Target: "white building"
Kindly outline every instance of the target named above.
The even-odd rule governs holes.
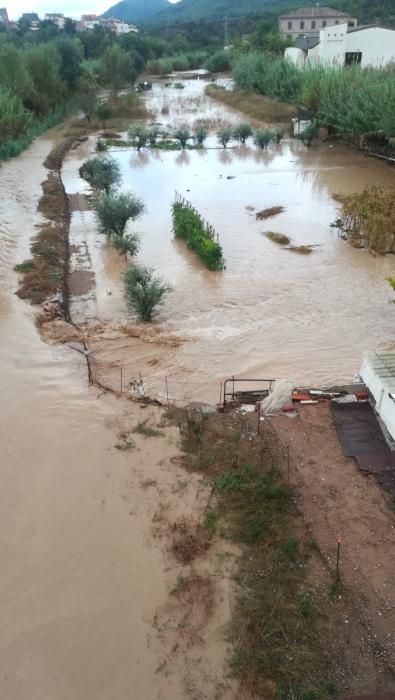
[[[395,352],[367,352],[364,357],[360,373],[361,378],[366,385],[369,392],[373,400],[375,410],[387,429],[392,439],[395,440]]]
[[[78,31],[91,30],[96,26],[100,26],[113,32],[118,35],[139,31],[135,25],[115,18],[102,18],[95,15],[82,15],[77,27]]]
[[[317,4],[316,6],[294,10],[280,16],[278,20],[278,27],[280,33],[293,39],[306,36],[318,36],[321,29],[346,23],[348,26],[353,27],[357,25],[357,19],[346,13],[335,9]]]
[[[296,40],[295,45],[285,50],[285,56],[298,65],[303,65],[306,60],[323,64],[343,66],[357,63],[363,67],[381,68],[395,61],[395,30],[373,25],[350,27],[346,23],[320,30],[319,38],[303,37]]]
[[[45,20],[53,22],[60,30],[64,30],[65,19],[64,15],[60,13],[47,13],[43,16]]]

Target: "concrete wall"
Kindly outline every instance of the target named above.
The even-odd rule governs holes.
[[[284,57],[299,67],[303,67],[306,59],[307,52],[305,52],[301,49],[294,47],[290,47],[285,50]]]
[[[383,367],[376,353],[370,352],[365,354],[361,368],[360,375],[376,402],[375,409],[385,425],[393,440],[395,440],[395,401],[388,395],[395,392],[395,380],[388,376],[384,370],[384,376],[381,376]]]
[[[347,35],[347,41],[346,48],[347,52],[362,52],[362,67],[381,67],[395,61],[395,31],[379,27],[374,27],[354,32]]]

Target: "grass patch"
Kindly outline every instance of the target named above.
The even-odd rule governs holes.
[[[264,234],[265,236],[274,242],[280,245],[289,245],[290,243],[290,238],[284,234],[277,233],[275,232],[269,231]]]
[[[214,85],[208,85],[206,88],[206,94],[216,100],[236,109],[254,119],[270,124],[289,124],[292,118],[296,116],[297,111],[295,106],[272,98],[252,93],[246,90],[235,88],[230,91],[220,86]]]
[[[284,212],[285,208],[282,206],[276,206],[268,208],[261,210],[256,213],[256,219],[259,220],[265,220],[272,217],[280,214]]]
[[[139,422],[137,426],[132,429],[132,433],[138,434],[142,435],[147,438],[150,437],[159,437],[164,435],[163,431],[158,430],[146,425],[147,421]]]
[[[32,271],[34,268],[34,261],[30,259],[14,266],[14,271],[23,273]]]
[[[141,96],[135,92],[130,92],[128,94],[110,98],[106,103],[110,111],[111,115],[104,123],[94,114],[89,122],[84,118],[74,120],[71,125],[72,128],[77,128],[85,127],[92,131],[103,129],[117,131],[127,131],[131,121],[147,119],[149,115],[146,108],[145,103]]]
[[[336,694],[336,686],[333,681],[340,667],[346,678],[345,645],[340,638],[336,642],[339,652],[333,650],[333,637],[328,641],[334,630],[341,628],[341,614],[330,594],[329,587],[312,591],[311,582],[316,585],[315,575],[310,573],[310,564],[322,569],[322,561],[311,541],[311,536],[297,511],[292,491],[281,474],[286,474],[286,456],[269,424],[265,425],[265,435],[256,436],[256,420],[254,416],[231,413],[205,415],[191,409],[173,416],[180,428],[185,467],[202,472],[212,485],[216,506],[205,514],[203,527],[211,533],[216,531],[220,520],[223,536],[239,544],[243,552],[237,576],[239,595],[228,633],[233,649],[229,662],[231,670],[254,697],[306,700],[327,700]]]

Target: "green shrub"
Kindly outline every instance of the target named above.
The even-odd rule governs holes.
[[[104,191],[108,196],[113,186],[120,184],[121,180],[120,165],[112,158],[105,157],[107,158],[92,158],[85,162],[79,169],[79,176],[83,179],[94,189],[100,191]]]
[[[161,132],[159,127],[155,126],[153,126],[149,129],[148,136],[149,142],[151,147],[154,147]]]
[[[203,146],[204,142],[207,137],[208,133],[208,131],[204,125],[199,125],[201,126],[196,127],[194,131],[194,136],[198,145]]]
[[[139,237],[135,234],[115,235],[111,238],[112,245],[114,249],[118,251],[120,255],[124,255],[126,259],[128,254],[134,256],[138,251],[140,242]]]
[[[122,237],[125,231],[127,225],[130,220],[136,220],[144,211],[144,203],[132,193],[127,193],[119,192],[117,193],[108,193],[102,194],[96,204],[95,211],[100,231],[109,237],[114,236]]]
[[[210,270],[220,270],[224,269],[224,262],[221,245],[215,239],[215,233],[213,229],[206,224],[200,216],[188,202],[177,200],[172,207],[173,229],[175,236],[186,240],[187,246],[196,252]]]
[[[217,134],[218,141],[221,143],[224,148],[226,148],[233,135],[233,130],[229,127],[225,127],[220,130]]]
[[[266,149],[271,141],[274,140],[275,136],[271,130],[267,129],[257,129],[254,134],[254,143],[258,148],[262,149]]]
[[[244,145],[249,137],[252,136],[253,132],[251,125],[248,123],[239,123],[233,130],[233,137],[237,140]]]
[[[105,103],[99,103],[96,108],[96,116],[98,120],[102,123],[102,127],[105,128],[105,125],[107,121],[111,118],[112,114],[111,110],[107,104]]]
[[[182,127],[177,129],[174,133],[174,137],[180,144],[182,148],[186,148],[187,142],[190,138],[190,134],[188,129],[186,127]]]
[[[127,305],[130,311],[137,313],[140,320],[148,322],[152,320],[156,309],[163,301],[165,294],[170,291],[170,287],[159,278],[155,277],[153,269],[148,267],[137,265],[130,265],[124,274],[124,292]]]
[[[301,133],[300,138],[303,142],[305,146],[309,147],[312,145],[313,141],[318,135],[318,131],[319,131],[317,123],[314,121],[307,125]]]
[[[128,138],[136,143],[137,150],[139,150],[143,147],[146,146],[149,140],[149,133],[147,129],[143,126],[139,125],[130,125],[128,132]]]
[[[229,71],[232,67],[233,57],[232,51],[224,49],[215,53],[207,59],[204,65],[205,68],[212,73],[223,72]]]
[[[99,138],[96,143],[96,144],[95,148],[96,152],[103,152],[108,150],[108,145],[104,139]]]

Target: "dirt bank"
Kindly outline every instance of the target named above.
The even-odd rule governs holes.
[[[69,306],[69,290],[68,283],[70,250],[69,243],[70,208],[67,194],[62,181],[61,171],[63,160],[69,149],[87,137],[74,136],[65,138],[51,150],[45,160],[44,165],[49,171],[47,178],[42,184],[43,193],[38,204],[38,209],[46,219],[45,223],[39,226],[39,230],[34,238],[30,249],[32,257],[17,266],[17,270],[23,274],[23,278],[17,291],[18,296],[23,299],[28,299],[33,304],[41,304],[48,300],[52,301],[52,310],[54,315],[59,315],[65,319],[70,321]]]
[[[285,125],[288,127],[291,123],[292,118],[296,116],[297,110],[295,106],[290,104],[281,102],[271,98],[256,94],[237,88],[229,90],[217,85],[208,85],[206,88],[206,94],[212,98],[242,113],[256,121],[266,125]]]

